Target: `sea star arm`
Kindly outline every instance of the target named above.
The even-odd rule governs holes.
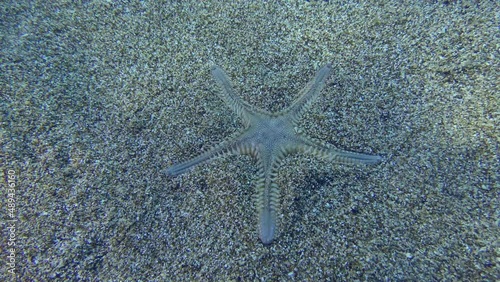
[[[266,172],[264,168],[259,164],[259,175],[256,187],[256,193],[254,194],[255,206],[258,216],[258,227],[259,237],[263,244],[270,244],[274,239],[276,228],[276,217],[279,200],[279,188],[274,180],[276,173],[272,173]]]
[[[284,114],[288,115],[292,120],[295,124],[301,116],[310,106],[311,106],[320,93],[331,71],[331,63],[328,63],[319,70],[314,77],[299,94],[299,98],[297,98],[289,108],[284,111]]]
[[[262,153],[257,155],[259,174],[258,180],[256,185],[255,204],[258,216],[258,226],[259,238],[263,244],[270,244],[274,239],[277,228],[276,226],[279,203],[280,191],[278,186],[275,181],[281,160],[285,156],[285,151],[281,150],[278,154],[272,155]]]
[[[359,153],[330,148],[324,146],[314,145],[301,145],[298,151],[311,154],[319,158],[323,159],[337,163],[346,164],[375,164],[382,160],[381,156],[363,154]]]
[[[239,145],[239,140],[237,139],[229,138],[229,139],[221,143],[209,150],[191,159],[181,163],[174,165],[170,167],[166,170],[167,175],[172,176],[176,176],[181,174],[187,171],[191,168],[198,165],[217,157],[236,152],[240,153],[244,153],[251,154],[253,151],[246,146]]]
[[[221,68],[217,66],[213,66],[211,71],[214,78],[222,91],[218,93],[221,98],[243,121],[246,128],[250,123],[250,119],[249,112],[251,111],[252,107],[240,98],[236,94],[228,77],[225,73]]]
[[[223,143],[204,153],[184,162],[169,167],[166,171],[168,176],[176,176],[181,174],[187,171],[191,168],[205,162],[218,156],[226,154],[228,150],[228,145]]]

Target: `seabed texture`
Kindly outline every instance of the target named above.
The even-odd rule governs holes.
[[[0,78],[1,206],[2,225],[0,280],[133,281],[492,281],[500,278],[499,140],[499,1],[234,1],[166,1],[3,1],[0,5]],[[279,232],[270,246],[262,245],[255,230],[257,222],[253,200],[256,168],[250,157],[228,157],[209,163],[176,178],[169,178],[164,170],[172,164],[192,157],[240,129],[242,124],[219,99],[217,86],[209,74],[213,63],[225,69],[239,95],[250,104],[275,112],[289,105],[320,66],[332,61],[333,72],[318,100],[300,123],[307,134],[345,150],[381,155],[385,159],[378,165],[367,167],[335,165],[302,154],[285,159],[277,179],[281,188]],[[15,208],[12,219],[8,212],[7,178],[10,170],[16,171]],[[7,267],[10,232],[7,221],[15,219],[15,269]]]

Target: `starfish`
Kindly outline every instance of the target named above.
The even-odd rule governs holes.
[[[287,108],[277,113],[271,113],[251,106],[236,95],[229,79],[223,70],[215,65],[211,69],[212,75],[221,89],[220,97],[243,121],[245,129],[234,137],[227,139],[211,149],[189,160],[172,166],[166,171],[169,176],[176,176],[195,166],[214,158],[229,154],[243,154],[250,155],[257,160],[259,177],[256,184],[255,203],[258,215],[258,225],[259,237],[263,244],[270,244],[273,240],[277,229],[276,223],[279,201],[279,189],[275,181],[281,160],[287,155],[293,153],[307,153],[329,161],[345,164],[374,164],[380,161],[382,157],[340,150],[300,134],[297,128],[298,121],[306,110],[311,107],[314,101],[319,95],[331,71],[332,66],[330,62],[319,70],[314,77],[300,93],[299,97]]]

